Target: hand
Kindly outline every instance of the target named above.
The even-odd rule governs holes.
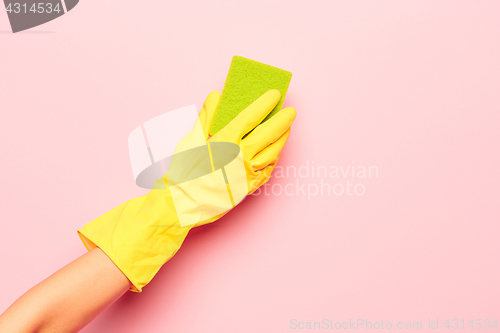
[[[218,101],[220,97],[218,92],[212,92],[204,103],[194,127],[178,144],[166,175],[157,180],[149,194],[128,201],[89,223],[77,232],[89,251],[98,246],[129,279],[133,286],[132,291],[140,292],[150,281],[161,267],[165,263],[177,252],[191,228],[217,220],[233,208],[247,196],[267,181],[277,162],[290,133],[290,127],[295,117],[295,111],[292,107],[284,109],[264,123],[260,124],[280,100],[280,94],[276,89],[265,93],[210,139],[208,134]]]
[[[179,142],[165,179],[157,181],[157,188],[169,187],[181,226],[198,226],[215,221],[227,213],[246,197],[268,181],[290,134],[290,128],[297,114],[293,108],[287,108],[282,110],[266,122],[261,124],[262,120],[272,111],[281,98],[278,90],[270,90],[244,110],[226,126],[209,139],[208,132],[220,97],[218,92],[212,92],[208,97],[199,115],[199,120],[188,134]]]

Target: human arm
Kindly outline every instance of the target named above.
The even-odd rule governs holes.
[[[127,278],[99,248],[95,248],[67,265],[29,290],[10,306],[0,317],[0,332],[19,333],[40,333],[77,332],[96,317],[130,288],[131,284]]]
[[[244,110],[223,129],[210,138],[208,133],[220,96],[218,92],[211,93],[200,111],[197,123],[178,145],[168,173],[157,181],[149,194],[128,201],[89,223],[78,231],[81,238],[89,252],[27,292],[0,317],[0,332],[75,332],[87,324],[128,289],[139,292],[146,286],[158,271],[179,249],[191,228],[217,220],[269,179],[290,133],[290,128],[295,118],[295,109],[285,108],[264,124],[259,125],[280,100],[280,92],[273,90],[267,92]],[[229,148],[237,147],[236,153]],[[204,153],[200,153],[199,146]]]

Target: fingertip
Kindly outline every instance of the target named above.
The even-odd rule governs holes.
[[[207,97],[205,101],[204,102],[204,107],[210,110],[215,109],[215,108],[219,102],[220,98],[220,93],[217,91],[212,91]]]
[[[278,116],[282,119],[287,123],[289,127],[292,125],[295,120],[297,112],[296,112],[295,108],[291,107],[287,107],[287,108],[281,110],[276,116]]]
[[[209,94],[207,98],[210,97],[220,97],[220,95],[219,91],[215,90],[213,91]]]
[[[295,120],[297,113],[296,109],[292,107],[288,107],[284,109],[280,112],[286,112],[289,116],[291,118],[292,122]]]
[[[277,104],[280,99],[281,99],[281,94],[279,90],[275,89],[270,89],[272,90],[268,90],[264,95],[265,95],[269,98],[276,101]]]
[[[206,101],[210,102],[214,101],[218,101],[220,97],[220,93],[216,90],[214,91],[213,91],[207,96]]]

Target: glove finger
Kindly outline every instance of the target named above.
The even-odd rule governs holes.
[[[276,164],[270,164],[263,169],[258,171],[250,182],[249,187],[249,195],[253,193],[260,187],[266,183],[270,178],[271,175],[273,171],[276,166]]]
[[[214,117],[215,111],[220,99],[220,93],[217,91],[212,91],[207,97],[205,101],[201,110],[200,110],[198,118],[202,127],[205,138],[206,141],[209,135],[209,131]]]
[[[283,134],[289,130],[296,117],[296,110],[290,107],[282,110],[265,122],[256,127],[249,135],[242,140],[242,146],[245,150],[245,154],[250,158],[252,158],[264,149],[275,142],[283,136]]]
[[[222,141],[239,143],[242,137],[261,123],[264,119],[274,108],[278,103],[281,97],[280,91],[274,89],[266,92],[244,110],[237,115],[232,121],[216,134],[213,137],[218,141]]]
[[[290,129],[288,129],[280,138],[270,145],[258,153],[251,161],[251,165],[253,170],[260,170],[272,164],[276,164],[287,141],[289,137],[290,133]]]

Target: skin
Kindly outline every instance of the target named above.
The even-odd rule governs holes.
[[[95,248],[69,264],[35,286],[23,295],[6,310],[0,317],[0,332],[19,333],[40,333],[77,332],[90,322],[127,291],[131,287],[131,283],[102,250]]]

